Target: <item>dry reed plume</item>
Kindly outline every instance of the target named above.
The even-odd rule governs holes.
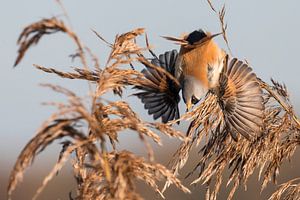
[[[122,96],[123,89],[133,86],[137,87],[146,85],[150,88],[155,86],[145,78],[143,74],[135,70],[133,66],[139,64],[146,64],[157,70],[164,72],[167,76],[172,76],[161,68],[153,65],[143,56],[148,49],[151,54],[155,56],[149,46],[147,38],[145,47],[140,46],[135,39],[145,34],[145,30],[141,28],[116,36],[114,43],[109,43],[95,31],[96,35],[112,49],[105,65],[101,68],[97,58],[90,49],[83,45],[79,38],[63,21],[55,17],[44,19],[25,27],[18,40],[19,50],[15,65],[19,63],[30,48],[39,42],[43,36],[60,32],[66,33],[75,43],[78,49],[74,57],[79,56],[83,68],[74,68],[74,72],[64,72],[51,68],[35,65],[37,69],[69,79],[83,79],[97,87],[90,87],[90,96],[87,103],[71,91],[59,86],[51,85],[44,85],[68,97],[68,103],[52,103],[58,110],[42,125],[36,135],[25,147],[19,156],[11,173],[8,189],[8,195],[10,199],[18,183],[22,180],[25,169],[29,167],[37,154],[41,152],[57,139],[64,139],[61,152],[58,161],[36,192],[34,199],[41,193],[47,184],[69,159],[71,160],[77,185],[77,193],[69,199],[143,199],[136,189],[136,180],[143,180],[163,198],[163,192],[171,183],[184,192],[189,193],[189,189],[181,184],[180,180],[176,177],[180,169],[184,166],[188,159],[190,150],[201,143],[198,163],[189,175],[198,170],[198,177],[191,184],[201,183],[207,185],[206,199],[216,199],[221,185],[225,181],[225,185],[231,185],[231,191],[227,199],[231,199],[239,186],[247,186],[247,181],[257,168],[259,172],[259,177],[263,180],[262,191],[271,180],[276,181],[280,167],[283,162],[291,157],[300,143],[300,124],[291,105],[286,87],[272,80],[270,85],[260,80],[260,85],[264,89],[265,117],[265,127],[264,134],[255,140],[250,141],[240,137],[236,142],[224,128],[224,119],[216,97],[212,94],[208,94],[198,107],[182,116],[179,120],[174,120],[166,124],[155,122],[145,122],[134,112],[127,102],[123,101],[110,102],[101,97],[106,93],[112,91],[117,95]],[[147,141],[151,139],[161,145],[161,140],[157,132],[182,140],[182,144],[172,158],[170,163],[171,171],[155,161],[151,145]],[[140,157],[129,151],[118,151],[115,147],[118,142],[118,134],[124,130],[133,130],[144,144],[149,156],[145,158]],[[300,198],[300,188],[299,179],[294,179],[280,186],[270,199],[293,199]],[[212,3],[208,1],[213,11],[218,14],[221,24],[223,37],[229,49],[224,20],[225,12],[225,6],[218,13]],[[174,129],[171,125],[181,120],[192,120],[186,135]],[[223,175],[228,168],[232,171],[227,181],[223,179]],[[166,181],[165,187],[161,190],[156,183],[162,180]],[[93,67],[87,67],[89,58],[95,63]],[[73,152],[76,158],[69,158]]]

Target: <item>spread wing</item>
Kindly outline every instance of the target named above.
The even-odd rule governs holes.
[[[235,58],[230,61],[228,68],[226,63],[225,72],[221,75],[220,82],[220,105],[223,110],[225,118],[227,128],[235,140],[237,140],[237,134],[240,134],[246,138],[250,140],[260,135],[262,131],[264,114],[264,106],[262,94],[262,90],[258,83],[256,75],[253,73],[251,68],[245,63]]]
[[[171,120],[178,119],[180,115],[179,112],[178,104],[180,100],[179,92],[181,88],[180,89],[180,85],[173,80],[162,71],[154,68],[144,63],[146,68],[141,72],[144,74],[145,78],[149,80],[152,84],[146,84],[142,86],[136,86],[135,89],[139,89],[141,91],[133,95],[135,95],[141,99],[142,103],[144,103],[144,108],[148,110],[148,114],[153,115],[154,119],[162,118],[162,122],[166,123]],[[173,76],[175,72],[175,65],[178,54],[176,50],[165,52],[165,53],[153,58],[151,62],[154,65],[162,68]]]

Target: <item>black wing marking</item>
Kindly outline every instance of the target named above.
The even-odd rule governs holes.
[[[227,127],[233,138],[237,141],[237,134],[240,134],[246,138],[250,140],[260,135],[262,131],[263,126],[264,110],[264,106],[262,94],[262,90],[257,80],[256,75],[252,71],[251,67],[247,64],[234,58],[229,62],[228,70],[226,65],[225,73],[222,74],[220,80],[220,105],[223,110]]]
[[[179,92],[181,88],[169,77],[166,74],[151,67],[146,64],[144,64],[146,68],[142,72],[146,78],[152,83],[150,84],[140,86],[136,86],[135,89],[142,90],[134,95],[141,99],[142,103],[144,103],[144,107],[148,110],[148,114],[153,115],[154,119],[162,118],[162,122],[166,123],[171,120],[178,119],[180,115],[179,112],[178,104],[180,100]],[[174,76],[175,70],[175,65],[178,54],[177,50],[172,50],[153,58],[151,62],[154,66],[160,67],[164,69],[172,75]]]

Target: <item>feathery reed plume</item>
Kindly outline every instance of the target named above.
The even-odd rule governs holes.
[[[192,121],[186,135],[190,140],[185,140],[180,146],[170,162],[174,175],[177,175],[179,170],[184,166],[188,159],[190,150],[194,145],[198,146],[200,142],[204,143],[199,152],[200,153],[198,163],[195,167],[187,176],[198,170],[198,177],[191,184],[199,183],[208,185],[206,199],[216,199],[221,185],[223,181],[223,175],[228,167],[231,172],[226,184],[227,186],[233,183],[228,199],[232,199],[233,195],[238,187],[243,184],[246,188],[248,178],[253,174],[255,169],[259,169],[259,178],[263,179],[262,191],[272,179],[275,183],[278,175],[280,167],[284,160],[289,160],[300,143],[300,129],[299,122],[290,103],[286,87],[272,80],[273,85],[269,85],[264,82],[260,81],[261,86],[264,90],[265,114],[265,129],[262,136],[253,141],[241,137],[235,142],[225,128],[223,115],[217,101],[216,96],[209,94],[201,104],[190,113]],[[169,182],[167,182],[163,191],[167,188]]]
[[[208,185],[206,197],[207,200],[216,199],[221,185],[223,182],[223,176],[228,167],[231,172],[226,184],[228,186],[233,183],[227,199],[232,199],[236,190],[240,185],[247,186],[247,181],[253,173],[255,169],[259,169],[259,176],[263,181],[261,189],[263,190],[272,179],[276,184],[276,179],[279,173],[279,169],[284,160],[289,160],[299,145],[300,131],[300,123],[291,105],[286,87],[271,79],[272,86],[258,79],[259,84],[264,91],[263,95],[265,108],[264,115],[264,128],[262,136],[253,141],[247,140],[238,136],[238,141],[234,141],[226,129],[222,112],[217,101],[217,97],[210,93],[195,110],[190,113],[190,117],[192,121],[187,132],[187,136],[190,140],[185,140],[180,146],[172,158],[170,162],[174,175],[177,175],[179,170],[185,165],[188,159],[190,150],[194,145],[198,146],[200,142],[204,143],[199,152],[199,162],[187,176],[187,177],[198,170],[198,177],[191,184],[199,183]],[[224,39],[228,46],[228,42],[226,36],[226,25],[224,29],[224,19],[225,11],[224,6],[219,13],[219,19],[221,22]],[[210,0],[207,0],[213,12],[217,13]],[[167,182],[164,187],[163,191],[168,187],[169,183]],[[187,118],[184,115],[182,119]],[[293,189],[293,194],[296,195]]]
[[[46,85],[55,91],[65,94],[68,98],[68,103],[49,103],[56,106],[58,111],[51,116],[42,126],[35,137],[26,145],[18,158],[10,177],[8,192],[9,199],[18,184],[22,180],[25,169],[31,165],[35,157],[57,139],[65,139],[58,161],[49,174],[45,179],[33,198],[36,199],[48,183],[70,157],[71,153],[75,152],[76,158],[71,160],[77,184],[77,195],[72,199],[143,199],[136,190],[135,181],[140,180],[144,181],[162,197],[163,196],[158,187],[156,182],[163,179],[172,183],[185,192],[190,192],[167,168],[155,162],[152,148],[147,138],[151,138],[156,144],[161,144],[161,140],[157,132],[185,141],[185,136],[180,132],[165,124],[143,122],[125,101],[110,102],[102,99],[102,95],[110,91],[117,91],[120,96],[125,86],[137,86],[147,84],[142,73],[126,67],[132,62],[139,59],[139,56],[145,48],[139,47],[135,42],[135,38],[144,33],[144,29],[139,28],[116,37],[115,42],[111,45],[112,50],[104,69],[89,70],[86,65],[86,59],[83,53],[83,46],[76,35],[65,27],[64,23],[56,18],[51,19],[44,19],[25,28],[20,37],[20,49],[16,64],[18,64],[30,46],[37,43],[42,36],[60,31],[65,32],[74,39],[75,43],[80,45],[83,68],[74,68],[74,72],[67,73],[51,68],[46,68],[39,65],[33,65],[38,69],[48,73],[53,73],[63,78],[74,79],[81,79],[96,84],[96,89],[92,91],[89,108],[83,102],[83,100],[74,93],[60,86]],[[127,151],[116,151],[119,132],[129,129],[137,133],[139,137],[144,144],[149,156],[147,160]],[[29,40],[28,38],[31,33],[36,33]],[[108,151],[110,144],[113,151]]]
[[[65,33],[74,41],[78,48],[78,54],[81,60],[81,61],[85,67],[87,66],[86,59],[84,55],[84,47],[78,37],[71,29],[72,28],[67,27],[63,21],[56,18],[57,17],[53,17],[48,19],[43,19],[37,22],[30,24],[29,26],[25,27],[19,37],[17,42],[19,46],[18,55],[15,62],[14,66],[17,66],[20,62],[29,48],[38,43],[43,36],[53,34],[58,32],[62,32]]]
[[[232,55],[231,49],[229,45],[227,34],[226,32],[227,28],[227,23],[224,22],[224,20],[226,12],[225,3],[222,7],[221,10],[217,12],[216,8],[213,5],[211,1],[212,0],[207,0],[208,3],[211,9],[214,13],[218,15],[219,21],[221,26],[222,34],[223,38],[230,53]]]
[[[147,49],[153,57],[157,57],[151,49],[146,35],[146,48],[136,44],[136,37],[145,34],[145,29],[138,28],[123,34],[116,36],[113,43],[108,42],[95,31],[94,33],[111,48],[111,52],[104,67],[100,69],[99,61],[89,48],[82,44],[76,34],[60,20],[55,18],[45,19],[25,27],[18,40],[19,50],[15,65],[20,62],[29,48],[38,42],[43,36],[60,32],[65,32],[75,43],[79,51],[72,56],[81,58],[82,67],[74,68],[72,72],[62,72],[54,68],[49,68],[38,65],[33,65],[38,69],[48,73],[57,75],[63,78],[85,80],[96,87],[90,88],[90,95],[87,99],[78,97],[74,92],[62,87],[49,84],[43,85],[63,94],[68,98],[68,103],[49,103],[57,107],[57,111],[41,126],[36,135],[29,141],[20,154],[11,173],[8,189],[9,200],[18,183],[22,181],[24,172],[33,162],[35,157],[56,140],[63,139],[62,148],[57,162],[46,177],[33,198],[36,199],[49,182],[68,160],[71,160],[73,170],[77,185],[75,196],[70,194],[70,199],[98,199],[102,200],[117,199],[143,199],[136,188],[136,180],[142,181],[147,184],[163,198],[163,192],[171,183],[184,192],[189,193],[189,189],[182,185],[177,176],[180,170],[188,161],[190,150],[195,146],[202,145],[199,151],[198,163],[187,176],[197,172],[198,176],[191,184],[201,183],[207,185],[206,200],[216,199],[221,186],[224,182],[231,187],[228,199],[232,199],[235,192],[239,186],[247,186],[247,181],[256,169],[259,170],[259,178],[263,180],[262,191],[272,179],[276,182],[280,167],[284,161],[291,157],[300,143],[300,123],[293,109],[286,87],[273,80],[268,84],[258,78],[257,82],[263,90],[264,108],[264,128],[261,136],[253,140],[248,140],[228,131],[221,107],[215,94],[209,93],[195,109],[165,124],[157,122],[146,122],[137,115],[126,101],[110,101],[103,99],[103,95],[111,91],[122,98],[122,91],[127,87],[146,88],[150,91],[156,91],[161,89],[146,78],[145,74],[135,70],[133,66],[139,64],[146,65],[176,83],[177,79],[164,69],[151,63],[144,55]],[[170,164],[171,170],[156,162],[154,153],[148,139],[152,140],[158,144],[162,143],[158,133],[179,139],[182,143],[171,159]],[[130,130],[136,133],[144,144],[148,157],[144,158],[126,150],[122,151],[117,150],[118,135],[125,130]],[[269,199],[292,198],[299,198],[299,179],[295,179],[283,184]],[[227,27],[224,22],[225,6],[218,13],[209,0],[210,7],[218,15],[221,22],[223,37],[228,47],[226,32]],[[192,120],[185,135],[174,129],[172,125],[183,120]],[[95,66],[92,70],[88,68],[86,53],[88,53]],[[157,183],[162,180],[166,181],[165,187],[161,191]],[[228,168],[231,172],[228,179],[224,180],[224,173]],[[75,154],[75,158],[71,158],[70,154]]]
[[[286,183],[280,185],[279,189],[275,192],[272,195],[269,199],[270,200],[291,199],[299,199],[300,193],[300,187],[299,178],[297,178],[286,182]]]

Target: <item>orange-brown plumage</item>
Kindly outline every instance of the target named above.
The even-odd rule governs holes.
[[[261,89],[256,76],[249,65],[233,57],[229,63],[229,56],[221,49],[217,45],[212,39],[219,34],[212,35],[201,30],[197,30],[192,32],[183,38],[164,37],[181,45],[179,53],[175,50],[167,52],[152,60],[152,64],[160,66],[172,74],[178,80],[178,84],[170,79],[162,73],[146,65],[148,69],[143,71],[145,77],[158,87],[153,88],[148,85],[140,87],[144,91],[137,94],[144,104],[149,114],[154,114],[154,120],[161,116],[163,122],[179,118],[179,110],[178,106],[179,100],[179,91],[182,90],[182,97],[186,105],[188,110],[207,94],[207,92],[212,92],[217,96],[219,104],[224,114],[225,128],[236,141],[239,134],[250,140],[256,137],[259,137],[263,128],[264,107]]]
[[[200,46],[195,48],[186,48],[183,46],[181,47],[180,54],[181,55],[183,60],[182,65],[182,71],[184,75],[188,75],[194,77],[202,83],[204,87],[210,88],[210,86],[208,78],[208,69],[209,65],[213,67],[216,63],[217,62],[219,62],[221,57],[225,55],[224,54],[223,52],[211,38]]]

